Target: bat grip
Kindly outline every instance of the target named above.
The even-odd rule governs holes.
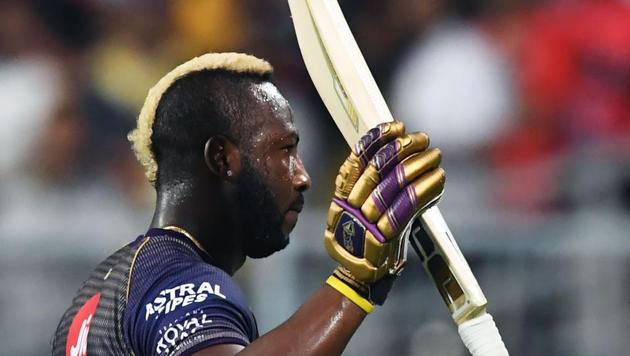
[[[507,356],[509,355],[493,319],[489,312],[467,321],[459,325],[458,330],[461,338],[471,355],[476,356]]]

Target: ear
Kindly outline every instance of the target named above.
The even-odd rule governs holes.
[[[205,145],[204,152],[204,158],[206,165],[211,172],[221,180],[232,181],[240,174],[241,168],[241,156],[240,151],[236,145],[227,138],[221,135],[220,135],[209,138]]]

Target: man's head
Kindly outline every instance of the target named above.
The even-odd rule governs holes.
[[[268,63],[251,56],[236,54],[208,54],[188,62],[172,71],[152,89],[139,118],[138,127],[130,135],[136,154],[145,167],[147,175],[160,194],[177,199],[192,199],[193,192],[206,191],[204,204],[222,204],[229,217],[227,223],[238,224],[241,242],[245,253],[251,257],[264,257],[286,246],[289,232],[294,228],[303,199],[301,193],[309,187],[310,180],[297,153],[297,132],[293,124],[292,113],[287,101],[270,81],[271,69]]]

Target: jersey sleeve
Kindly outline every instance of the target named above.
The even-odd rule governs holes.
[[[210,346],[221,344],[236,344],[247,346],[257,335],[255,321],[251,312],[245,302],[241,291],[228,274],[217,268],[202,262],[181,262],[172,264],[157,277],[145,279],[137,278],[131,291],[128,303],[128,316],[125,320],[128,338],[136,355],[188,355]],[[141,297],[132,292],[136,289],[141,289]],[[133,278],[138,277],[134,270]]]

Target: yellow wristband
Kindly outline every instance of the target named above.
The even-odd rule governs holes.
[[[373,311],[374,307],[372,303],[360,295],[354,290],[335,276],[331,275],[326,281],[326,285],[327,284],[336,290],[349,299],[364,311],[369,314]]]

